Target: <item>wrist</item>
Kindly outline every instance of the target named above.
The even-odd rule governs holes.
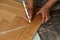
[[[44,6],[40,9],[46,10],[49,10],[48,6]]]
[[[57,1],[59,0],[51,0],[53,1]],[[48,0],[50,1],[52,1],[50,0]]]
[[[27,0],[28,3],[27,4],[28,9],[32,9],[33,7],[33,0]]]
[[[28,5],[30,4],[27,5],[28,9],[33,9],[33,5]]]

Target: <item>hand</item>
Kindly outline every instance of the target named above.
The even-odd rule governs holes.
[[[33,9],[29,8],[28,11],[30,17],[30,21],[32,19]],[[28,19],[26,15],[25,13],[26,18],[25,16],[25,18],[28,22]]]
[[[30,17],[30,21],[32,19],[33,9],[31,8],[29,9],[28,10],[29,15]]]
[[[36,15],[41,14],[42,16],[42,25],[45,21],[46,23],[50,18],[49,14],[49,10],[45,9],[47,8],[42,7],[37,13]]]

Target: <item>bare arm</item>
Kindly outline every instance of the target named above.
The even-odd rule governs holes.
[[[47,9],[47,10],[51,8],[58,0],[48,0],[48,1],[43,7]]]

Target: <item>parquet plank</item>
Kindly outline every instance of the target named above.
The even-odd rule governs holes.
[[[16,8],[19,8],[20,10],[20,6],[23,10],[23,8],[22,5],[23,7],[22,3],[21,3],[14,1],[8,0],[10,1],[6,0],[0,0],[0,3],[6,4]]]
[[[3,19],[1,22],[0,27],[0,32],[4,31],[5,30],[7,25],[8,25],[9,21]]]

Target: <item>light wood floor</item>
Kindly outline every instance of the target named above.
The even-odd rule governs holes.
[[[41,16],[39,15],[37,16],[33,19],[31,24],[30,24],[25,20],[25,16],[24,12],[25,14],[24,9],[22,3],[17,2],[12,0],[0,0],[0,40],[32,40],[32,38],[41,24]],[[25,26],[27,27],[17,30],[16,30],[2,34],[2,32],[5,32],[9,30],[15,29],[21,27],[22,27]]]

